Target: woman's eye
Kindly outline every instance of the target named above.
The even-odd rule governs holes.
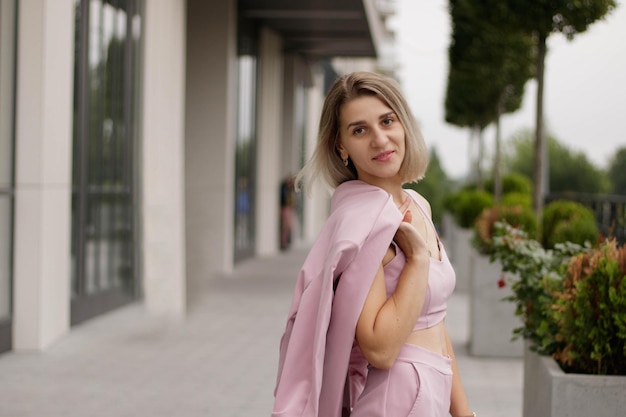
[[[353,133],[356,135],[358,135],[364,132],[364,128],[357,128],[355,129],[354,129]]]
[[[383,119],[383,124],[385,125],[389,125],[393,123],[393,119],[389,118],[384,120]]]

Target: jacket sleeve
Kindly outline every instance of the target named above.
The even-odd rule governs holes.
[[[368,362],[362,354],[355,341],[351,352],[348,373],[348,383],[350,398],[350,402],[349,404],[350,408],[354,407],[356,401],[360,396],[363,391],[367,377],[368,367]]]
[[[278,373],[272,417],[317,417],[319,396],[321,388],[324,358],[326,346],[326,336],[331,314],[333,297],[333,283],[342,265],[349,263],[354,256],[355,247],[346,242],[330,251],[323,251],[323,256],[315,250],[311,251],[299,274],[287,325],[281,340]]]

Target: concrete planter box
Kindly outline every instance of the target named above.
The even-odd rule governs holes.
[[[489,258],[473,250],[470,260],[470,329],[469,352],[474,356],[497,357],[522,358],[524,353],[524,344],[522,339],[511,341],[514,329],[522,326],[522,322],[515,314],[515,303],[502,300],[513,293],[510,286],[499,288],[497,284],[502,272],[499,262],[490,263]]]
[[[456,291],[465,292],[469,291],[470,273],[470,260],[473,249],[471,244],[471,240],[473,236],[473,231],[470,229],[464,229],[455,225],[450,238],[446,243],[451,247],[447,250],[456,274]]]
[[[525,348],[524,359],[524,382],[523,417],[613,417],[626,415],[626,376],[609,376],[574,374],[566,374],[552,358],[539,355]]]

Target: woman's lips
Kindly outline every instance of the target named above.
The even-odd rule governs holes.
[[[391,159],[392,155],[393,155],[394,151],[385,151],[387,152],[382,152],[375,156],[373,159],[377,161],[385,162]]]

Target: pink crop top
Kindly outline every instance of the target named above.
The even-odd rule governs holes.
[[[448,258],[444,248],[437,235],[437,240],[440,251],[440,259],[430,258],[430,265],[427,290],[422,310],[418,319],[413,329],[413,331],[429,328],[441,322],[446,317],[447,301],[453,292],[456,284],[456,277],[455,272]],[[395,247],[396,255],[391,261],[384,266],[385,280],[387,297],[391,296],[395,290],[401,272],[406,262],[404,254],[400,249],[395,242],[391,242]],[[419,208],[424,211],[420,204],[416,201]]]

